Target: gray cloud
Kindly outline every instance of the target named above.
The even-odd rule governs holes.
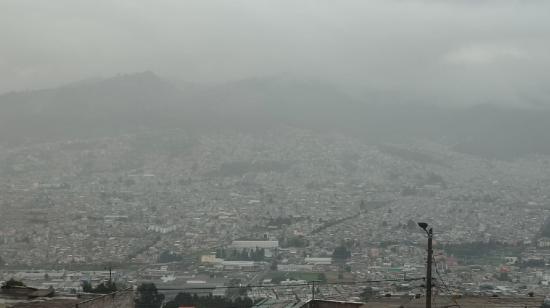
[[[550,26],[548,1],[489,1],[342,0],[279,0],[219,1],[211,0],[157,1],[121,0],[59,0],[51,1],[5,0],[0,3],[0,92],[52,86],[84,78],[136,71],[151,70],[176,81],[220,82],[248,77],[287,73],[334,82],[357,94],[373,91],[401,94],[415,99],[459,103],[499,102],[514,103],[526,96],[549,97],[545,86],[550,79]]]

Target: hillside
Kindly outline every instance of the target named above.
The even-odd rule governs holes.
[[[181,94],[179,90],[162,80],[151,72],[119,76],[113,78],[65,86],[60,88],[7,94],[0,97],[0,139],[5,142],[40,141],[73,138],[81,138],[112,135],[149,125],[162,126],[171,118],[170,113],[177,109],[184,115],[184,106],[180,104]]]
[[[59,88],[0,95],[0,144],[15,144],[95,137],[106,137],[146,130],[157,130],[182,129],[198,132],[229,129],[259,132],[282,126],[289,126],[320,131],[345,133],[372,143],[403,142],[419,139],[423,139],[455,146],[457,151],[478,155],[506,159],[538,153],[550,155],[550,110],[511,109],[492,106],[477,106],[468,108],[454,109],[427,104],[398,104],[378,98],[376,102],[367,98],[362,101],[354,100],[332,85],[283,77],[255,78],[213,86],[197,87],[191,86],[182,91],[151,72],[146,72],[73,84]]]

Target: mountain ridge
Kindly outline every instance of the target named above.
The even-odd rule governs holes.
[[[252,131],[261,131],[284,125],[320,131],[333,131],[353,135],[369,142],[409,142],[416,139],[427,139],[449,144],[455,144],[458,151],[490,157],[504,158],[517,157],[534,153],[550,154],[550,138],[546,132],[550,130],[550,112],[546,110],[513,109],[509,107],[489,106],[478,106],[463,108],[446,108],[440,105],[375,103],[354,99],[336,87],[322,82],[296,79],[285,76],[246,79],[212,86],[178,88],[152,72],[148,71],[134,74],[125,74],[105,79],[73,84],[56,88],[0,95],[0,143],[40,142],[55,139],[82,138],[113,135],[131,132],[141,129],[170,129],[174,128],[201,131],[230,129]]]

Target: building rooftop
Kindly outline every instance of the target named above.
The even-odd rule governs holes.
[[[469,296],[455,299],[448,297],[439,296],[434,298],[432,307],[436,308],[441,307],[447,307],[458,304],[460,307],[477,308],[511,308],[515,307],[528,308],[535,307],[539,308],[543,303],[545,297],[497,297]],[[395,308],[399,307],[410,308],[420,308],[425,307],[425,298],[414,299],[410,299],[402,297],[393,297],[391,298],[385,298],[375,299],[366,303],[364,307],[371,308]]]
[[[15,304],[12,308],[74,308],[76,304],[81,301],[77,299],[46,299],[43,298],[39,299]]]
[[[305,302],[294,300],[287,300],[269,299],[265,299],[253,306],[255,308],[295,308],[302,307],[303,303]]]

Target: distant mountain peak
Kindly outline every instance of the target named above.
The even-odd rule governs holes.
[[[145,71],[132,73],[129,73],[119,74],[109,79],[144,79],[149,80],[153,79],[160,80],[163,78],[159,77],[155,72],[149,70]]]
[[[100,83],[117,83],[121,82],[138,83],[155,83],[159,84],[159,83],[168,85],[168,84],[172,85],[168,81],[162,78],[155,73],[151,71],[146,71],[142,72],[133,73],[125,74],[120,74],[110,78],[103,79]]]
[[[146,83],[155,84],[162,84],[172,86],[172,84],[152,71],[147,71],[131,73],[117,74],[117,75],[108,77],[94,76],[71,82],[50,88],[42,89],[31,89],[23,91],[12,91],[4,93],[0,93],[0,97],[4,96],[25,94],[42,92],[43,91],[70,90],[107,84],[112,83],[118,84],[121,83],[138,83],[142,84]]]

